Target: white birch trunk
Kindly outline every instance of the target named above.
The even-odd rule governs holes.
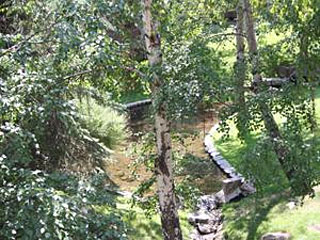
[[[235,101],[238,107],[237,124],[238,129],[240,134],[244,137],[248,134],[248,114],[246,106],[245,91],[244,87],[246,76],[245,51],[244,33],[243,29],[244,25],[243,7],[240,1],[236,10],[237,14],[236,37],[237,56],[237,60],[235,64],[236,94]]]
[[[165,240],[181,240],[182,236],[176,204],[174,189],[174,180],[173,175],[171,142],[170,129],[170,124],[167,119],[166,112],[166,103],[162,101],[156,106],[155,121],[156,142],[157,148],[157,158],[155,164],[155,172],[157,176],[158,194],[160,209],[162,228],[163,236]],[[161,68],[162,58],[160,36],[157,29],[158,25],[152,17],[152,0],[142,0],[143,12],[144,36],[149,65],[156,71],[153,74],[152,92],[153,98],[153,104],[157,94],[163,85],[163,82],[161,78],[157,73]]]

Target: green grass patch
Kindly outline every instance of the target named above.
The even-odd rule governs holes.
[[[228,237],[228,239],[237,240],[259,240],[263,234],[270,232],[287,232],[291,234],[293,240],[316,240],[320,239],[320,232],[316,230],[316,226],[320,224],[320,190],[319,187],[316,191],[316,196],[312,199],[308,198],[302,206],[298,205],[291,210],[288,203],[292,204],[286,194],[278,195],[272,195],[266,198],[260,198],[256,196],[252,196],[242,199],[241,201],[225,205],[223,211],[225,218],[225,233]]]
[[[224,205],[223,211],[225,218],[225,233],[228,239],[237,240],[251,240],[260,239],[262,235],[268,232],[290,232],[292,239],[303,240],[315,240],[320,239],[320,231],[318,230],[320,222],[320,187],[316,188],[316,195],[313,199],[307,198],[302,206],[295,206],[292,210],[288,206],[288,202],[296,201],[298,199],[292,199],[285,187],[286,186],[281,184],[285,181],[281,176],[275,177],[279,172],[280,167],[270,149],[270,156],[265,156],[261,159],[269,159],[269,162],[262,160],[257,162],[256,159],[250,159],[248,152],[254,152],[261,133],[258,131],[253,133],[246,143],[241,142],[237,137],[238,132],[234,123],[230,122],[230,137],[224,141],[222,139],[223,133],[215,133],[214,138],[217,148],[221,153],[238,171],[242,173],[253,169],[252,174],[264,174],[269,175],[271,184],[262,192],[243,199],[237,202]],[[314,144],[320,140],[320,129],[310,134],[306,134],[306,139],[310,139]],[[315,102],[316,106],[320,106],[320,88],[318,88],[315,95],[316,97]],[[316,108],[316,113],[317,121],[319,124],[320,112],[320,108]],[[277,122],[284,121],[280,116],[275,116]],[[320,167],[318,163],[316,168]]]
[[[148,216],[145,214],[144,210],[136,206],[132,207],[128,200],[121,198],[117,204],[117,208],[126,212],[124,221],[126,222],[129,227],[129,233],[128,235],[130,240],[135,240],[139,239],[144,240],[162,240],[163,238],[162,234],[160,216],[159,214],[155,214]],[[192,227],[187,221],[188,209],[183,210],[179,210],[180,223],[184,239],[188,239],[189,234]]]
[[[131,91],[133,92],[127,92],[121,96],[120,97],[119,102],[125,104],[125,103],[129,103],[138,101],[143,100],[150,98],[150,95],[146,93],[142,92],[137,92]]]

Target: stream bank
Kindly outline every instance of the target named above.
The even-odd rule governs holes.
[[[213,137],[212,136],[218,128],[217,122],[211,129],[204,139],[204,146],[209,157],[213,162],[224,174],[227,178],[222,181],[222,189],[216,193],[202,196],[199,200],[197,206],[196,211],[190,214],[188,218],[189,223],[194,226],[194,230],[191,232],[190,237],[193,240],[224,240],[223,231],[223,221],[222,208],[223,204],[227,203],[236,199],[239,199],[255,192],[256,190],[252,184],[246,181],[244,177],[233,168],[229,163],[217,150],[214,145]]]
[[[197,187],[203,194],[199,199],[195,212],[189,215],[188,220],[195,229],[191,232],[190,238],[194,240],[200,240],[223,239],[223,220],[221,206],[225,203],[233,199],[246,194],[253,188],[245,189],[245,181],[241,175],[236,172],[234,168],[220,155],[214,147],[213,140],[211,136],[217,127],[217,111],[212,110],[202,111],[191,119],[177,122],[171,127],[174,132],[185,133],[189,132],[198,133],[185,138],[186,153],[194,157],[189,161],[184,170],[185,175],[198,176],[188,183]],[[128,142],[117,148],[114,154],[114,162],[108,166],[111,178],[120,190],[130,192],[134,191],[139,184],[150,178],[152,174],[142,164],[137,171],[136,178],[131,175],[132,170],[131,166],[135,159],[134,157],[126,155]],[[136,136],[140,132],[144,133],[153,130],[153,125],[148,118],[148,101],[141,101],[137,103],[130,104],[130,120],[129,125],[133,136],[128,140],[132,142],[139,142],[140,138]],[[178,176],[175,181],[179,182],[185,176]],[[174,145],[174,149],[180,148],[178,145]],[[182,136],[188,136],[187,134]]]

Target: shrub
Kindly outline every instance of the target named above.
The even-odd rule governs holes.
[[[87,97],[89,98],[84,99],[78,103],[78,107],[81,114],[81,120],[80,120],[82,127],[87,129],[90,133],[90,135],[96,138],[106,146],[110,148],[114,147],[122,141],[128,136],[126,127],[127,123],[126,116],[110,106],[105,106],[98,104],[93,98]]]
[[[82,171],[91,172],[96,166],[102,166],[102,163],[110,153],[104,146],[91,137],[89,133],[82,128],[79,122],[79,114],[73,102],[66,98],[66,93],[70,90],[68,86],[61,84],[57,81],[48,82],[47,79],[40,76],[34,76],[30,79],[18,75],[16,79],[0,80],[1,95],[0,102],[0,155],[5,154],[11,163],[18,167],[26,167],[34,169],[40,169],[48,171],[53,171],[57,169],[70,169],[74,171]]]
[[[103,174],[97,175],[88,180],[80,179],[74,176],[58,173],[50,175],[38,170],[33,171],[21,168],[11,168],[6,163],[6,157],[3,155],[0,160],[0,239],[65,239],[120,239],[126,239],[126,229],[121,219],[121,212],[115,209],[114,197],[102,187],[104,178]],[[109,210],[108,214],[98,212],[97,209],[100,205],[106,206]]]

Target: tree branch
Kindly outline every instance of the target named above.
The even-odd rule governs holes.
[[[88,70],[90,69],[82,71],[69,75],[64,77],[63,80],[67,80],[73,78],[85,75],[90,73],[94,71],[92,70]]]
[[[11,52],[16,52],[20,50],[23,45],[27,43],[38,34],[42,32],[51,31],[52,29],[59,21],[58,21],[60,17],[57,17],[52,24],[49,25],[46,29],[40,30],[32,34],[28,37],[15,45],[8,48],[2,51],[0,57],[2,57],[8,53]]]
[[[137,69],[133,67],[120,66],[120,68],[129,72],[133,72],[136,73],[141,77],[146,77],[146,74],[145,74]]]
[[[239,35],[238,36],[246,37],[248,36],[242,33],[232,32],[230,33],[221,33],[213,34],[209,35],[209,37],[213,37],[226,36],[235,36]]]

